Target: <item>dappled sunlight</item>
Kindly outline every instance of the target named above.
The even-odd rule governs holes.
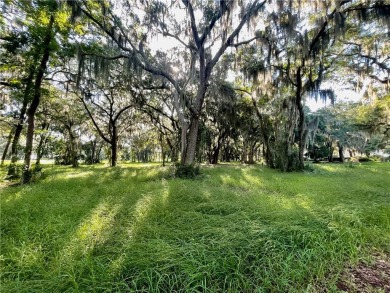
[[[28,243],[24,242],[23,241],[19,247],[15,247],[14,253],[18,255],[17,259],[17,263],[19,267],[31,267],[37,265],[40,261],[41,263],[42,259],[43,253],[41,244],[32,242]]]
[[[29,195],[31,190],[32,190],[31,186],[27,186],[25,187],[19,191],[13,194],[7,195],[5,199],[2,198],[2,202],[7,203],[15,202],[16,201],[20,200],[26,196],[28,196]]]
[[[167,203],[169,195],[169,191],[168,184],[167,180],[163,179],[162,178],[161,184],[162,182],[163,191],[161,195],[162,199],[162,202],[165,206]]]
[[[321,170],[329,172],[336,172],[345,171],[345,169],[340,170],[342,169],[339,168],[344,166],[343,165],[337,164],[338,165],[325,163],[323,164],[316,164],[315,167]]]
[[[123,265],[126,259],[127,255],[124,253],[123,252],[120,256],[112,261],[109,266],[109,270],[111,274],[112,275],[114,276],[121,272],[122,268],[123,270]]]
[[[244,175],[245,181],[250,184],[251,184],[252,188],[254,186],[259,187],[264,186],[264,184],[263,179],[259,176],[258,175],[256,176],[250,174],[245,170],[243,171]]]
[[[144,284],[159,284],[177,276],[181,277],[180,286],[187,281],[188,275],[206,272],[213,276],[219,272],[222,279],[234,272],[247,278],[255,273],[259,281],[267,278],[267,272],[272,271],[272,279],[282,275],[292,281],[296,276],[289,272],[299,267],[302,271],[304,283],[317,264],[324,267],[315,272],[316,276],[327,273],[326,269],[334,265],[335,261],[358,253],[370,243],[376,247],[385,247],[390,237],[386,232],[389,225],[388,193],[385,180],[386,173],[368,175],[361,169],[352,169],[351,175],[342,173],[282,173],[256,166],[213,166],[204,170],[204,175],[194,180],[166,177],[168,169],[127,164],[118,168],[86,167],[75,169],[59,167],[59,173],[39,183],[7,189],[2,196],[2,254],[0,258],[5,280],[10,284],[7,288],[26,288],[32,292],[37,288],[32,285],[39,278],[51,292],[62,292],[68,289],[83,292],[91,288],[121,292],[143,290],[153,291]],[[335,166],[336,171],[349,172],[347,168]]]
[[[68,179],[81,178],[85,178],[90,176],[94,174],[94,172],[90,171],[86,172],[78,172],[67,174],[62,176],[63,179]]]
[[[92,212],[90,216],[81,223],[76,231],[71,238],[70,242],[63,250],[60,256],[60,262],[70,262],[80,255],[85,255],[95,248],[95,246],[103,244],[108,238],[112,231],[111,229],[114,223],[115,217],[122,206],[121,204],[112,205],[106,202],[103,202],[96,207]]]
[[[128,256],[126,251],[131,245],[135,243],[134,240],[137,234],[144,225],[148,217],[154,213],[156,208],[161,209],[168,204],[169,194],[169,186],[167,181],[163,179],[162,182],[161,192],[159,196],[152,193],[147,193],[137,201],[132,209],[133,211],[127,222],[129,225],[126,230],[123,236],[128,236],[120,241],[123,246],[121,249],[122,253],[116,258],[110,262],[109,268],[112,275],[116,275],[120,273]]]
[[[248,191],[250,188],[250,186],[248,186],[248,183],[243,176],[236,177],[236,178],[228,174],[221,174],[220,177],[223,185],[225,185],[232,189],[241,189],[244,191]]]
[[[313,208],[315,204],[313,199],[312,198],[305,195],[301,193],[300,193],[296,195],[294,199],[295,201],[298,205],[306,210],[311,211],[313,211]]]
[[[132,224],[129,228],[127,232],[130,239],[132,239],[133,238],[135,234],[137,229],[137,225],[143,222],[143,221],[148,215],[153,204],[153,195],[145,195],[145,196],[138,200],[138,201],[135,206],[134,211],[132,215]]]

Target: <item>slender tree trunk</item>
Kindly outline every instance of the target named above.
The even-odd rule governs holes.
[[[72,166],[74,168],[78,167],[78,159],[77,157],[78,153],[76,139],[72,132],[71,127],[69,130],[70,140],[71,154],[71,158]]]
[[[117,134],[117,128],[115,124],[113,124],[112,127],[112,132],[111,149],[111,165],[112,167],[116,166],[117,162],[117,143],[118,139]]]
[[[7,138],[7,142],[4,149],[1,162],[1,166],[3,166],[8,152],[9,147],[11,143],[13,135],[15,131],[15,129],[16,128],[12,127],[9,134]]]
[[[94,162],[99,163],[100,163],[100,156],[103,145],[101,143],[99,147],[97,150],[95,155],[95,159]]]
[[[343,150],[344,152],[344,148],[339,142],[338,146],[339,150],[339,158],[341,163],[344,163],[345,160]]]
[[[163,139],[163,134],[161,133],[160,132],[159,139],[161,150],[161,156],[162,162],[162,166],[165,166],[165,153]]]
[[[41,92],[41,86],[43,79],[44,74],[46,70],[48,61],[50,56],[50,45],[52,38],[52,29],[54,21],[54,17],[55,16],[51,15],[46,35],[43,44],[43,54],[42,58],[36,77],[34,87],[34,95],[27,113],[28,118],[27,119],[28,124],[26,138],[26,142],[24,164],[22,178],[22,183],[29,183],[31,179],[30,169],[31,161],[31,157],[33,145],[33,141],[35,124],[35,114],[40,102]]]
[[[40,137],[40,140],[37,148],[37,152],[36,165],[39,165],[41,160],[43,151],[42,150],[46,140],[47,136],[42,133]],[[43,131],[48,130],[49,126],[49,123],[45,123],[42,125],[42,129]]]
[[[332,145],[332,141],[329,145],[329,153],[328,160],[329,162],[333,162],[333,151],[334,149]]]
[[[176,147],[172,144],[171,140],[170,140],[167,136],[166,141],[170,149],[171,155],[171,162],[177,162],[178,158],[178,151]]]
[[[72,129],[74,124],[72,120],[70,118],[65,125],[66,128],[68,132],[70,145],[70,160],[73,168],[77,168],[78,166],[78,149],[75,135],[74,134]]]
[[[95,141],[91,141],[91,164],[93,164],[95,160],[96,144],[96,139]]]
[[[296,105],[298,109],[299,113],[298,134],[299,140],[298,144],[299,148],[299,164],[298,168],[303,170],[304,164],[304,152],[307,134],[305,120],[305,116],[303,107],[302,102],[302,84],[301,67],[299,67],[297,73],[297,79],[296,100]]]
[[[220,149],[220,143],[218,142],[216,147],[213,150],[213,151],[211,158],[211,162],[209,163],[214,164],[218,164],[218,161]]]
[[[12,141],[11,148],[11,162],[8,168],[8,173],[7,175],[12,177],[16,175],[16,171],[15,164],[17,163],[18,159],[18,149],[20,137],[22,132],[29,98],[29,90],[30,92],[32,82],[33,74],[30,74],[27,83],[25,91],[23,103],[20,112],[19,116],[18,123],[15,128],[15,130]]]

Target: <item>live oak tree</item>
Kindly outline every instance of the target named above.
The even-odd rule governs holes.
[[[56,93],[56,98],[52,98],[49,102],[45,103],[50,109],[47,115],[51,118],[52,130],[65,139],[67,145],[65,155],[60,159],[65,163],[70,164],[74,167],[78,167],[79,163],[80,141],[80,134],[83,133],[86,137],[88,133],[85,129],[85,125],[88,118],[85,112],[82,104],[79,100],[77,95],[71,92],[68,86],[68,91],[65,89],[53,89],[52,95]]]
[[[205,149],[208,161],[211,164],[218,164],[219,159],[222,148],[226,143],[226,141],[234,136],[234,132],[241,130],[241,122],[246,123],[238,116],[239,110],[238,96],[234,90],[233,85],[223,80],[216,79],[218,75],[219,79],[222,76],[217,73],[209,88],[208,95],[203,114],[203,130],[201,133],[202,140],[205,145]]]
[[[120,53],[142,69],[167,80],[170,84],[175,97],[176,110],[180,121],[182,142],[181,159],[182,163],[187,164],[194,163],[198,132],[202,110],[211,75],[215,66],[227,48],[251,41],[255,37],[253,32],[247,41],[238,39],[240,33],[245,25],[249,25],[265,4],[265,1],[229,1],[207,2],[182,0],[184,1],[168,3],[156,1],[109,2],[97,1],[71,1],[75,14],[82,12],[119,47]],[[171,38],[175,43],[175,47],[179,49],[179,60],[160,50],[154,52],[150,50],[150,45],[156,38]],[[153,57],[160,55],[165,56],[165,62],[160,61]],[[186,95],[190,89],[194,94]],[[181,17],[177,16],[179,12],[184,12]]]
[[[89,67],[87,62],[84,66],[85,75],[79,83],[79,97],[88,115],[101,138],[111,146],[110,162],[110,166],[116,166],[117,162],[118,146],[118,140],[122,132],[126,131],[132,125],[135,105],[134,98],[137,94],[139,82],[132,69],[125,70],[124,68],[128,65],[126,60],[108,60],[102,59],[101,65],[106,68],[99,71],[96,67],[98,62],[92,62]]]
[[[384,15],[388,6],[380,1],[365,2],[361,1],[312,1],[303,3],[291,1],[280,1],[274,3],[274,10],[264,22],[265,30],[257,45],[253,45],[249,50],[253,57],[243,64],[243,69],[247,76],[251,77],[252,96],[263,135],[263,140],[266,146],[266,160],[269,166],[281,169],[285,171],[291,170],[302,169],[304,165],[304,151],[306,146],[308,130],[305,116],[304,103],[305,98],[309,96],[334,99],[332,90],[321,90],[320,85],[333,65],[337,55],[331,51],[335,43],[339,42],[346,29],[346,23],[348,19],[355,20],[358,13]],[[266,104],[270,105],[267,110]]]

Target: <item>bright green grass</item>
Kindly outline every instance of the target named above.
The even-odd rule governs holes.
[[[203,167],[203,177],[196,180],[169,179],[170,168],[132,164],[114,168],[101,166],[83,166],[78,169],[47,166],[45,178],[38,183],[27,186],[1,188],[1,292],[224,292],[311,292],[324,288],[336,292],[336,283],[340,272],[346,264],[356,262],[374,252],[390,253],[390,163],[369,163],[350,168],[340,164],[315,165],[315,173],[282,173],[259,166],[222,165],[215,167]]]

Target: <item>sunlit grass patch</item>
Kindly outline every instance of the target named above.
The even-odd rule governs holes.
[[[203,176],[195,180],[170,178],[170,167],[126,163],[114,168],[108,168],[102,165],[77,168],[46,166],[47,175],[42,181],[28,186],[2,188],[0,229],[1,237],[1,292],[59,292],[68,291],[91,292],[263,292],[300,292],[325,288],[336,291],[337,277],[347,263],[368,257],[373,250],[390,253],[390,197],[388,190],[390,168],[388,164],[362,164],[355,168],[346,168],[341,164],[318,166],[321,172],[305,173],[282,173],[259,166],[222,165],[217,167],[203,166]]]

